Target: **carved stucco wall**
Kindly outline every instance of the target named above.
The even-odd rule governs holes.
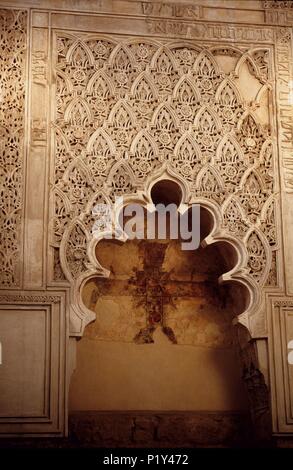
[[[94,255],[94,245],[91,241],[92,208],[96,202],[113,202],[115,195],[124,194],[130,200],[147,200],[152,181],[166,176],[177,180],[182,186],[186,203],[201,202],[215,217],[215,229],[206,241],[227,240],[235,247],[239,258],[237,267],[223,278],[237,280],[249,287],[251,302],[248,309],[239,319],[257,340],[255,354],[264,373],[269,369],[274,432],[290,432],[293,423],[292,396],[292,371],[285,360],[292,322],[293,265],[291,228],[293,223],[292,210],[292,114],[290,94],[292,52],[291,48],[292,2],[251,2],[245,6],[235,0],[229,11],[232,23],[227,23],[227,11],[221,4],[216,7],[209,2],[178,4],[171,2],[99,2],[59,3],[54,1],[18,2],[19,10],[9,7],[9,1],[3,0],[1,14],[1,39],[8,54],[1,56],[1,156],[3,182],[1,249],[3,311],[13,307],[22,310],[43,306],[60,320],[59,337],[81,336],[85,327],[95,316],[82,302],[80,287],[85,280],[97,274],[105,276]],[[45,426],[28,424],[21,428],[25,432],[65,433],[66,429],[66,399]],[[62,401],[66,393],[66,388],[60,377],[45,392]],[[58,355],[42,365],[52,372],[58,361],[65,376],[65,344]],[[1,418],[3,432],[13,432],[14,426]],[[28,151],[28,164],[24,165],[25,147]],[[66,366],[68,371],[72,369],[71,358]],[[65,335],[65,315],[69,323]]]
[[[183,182],[186,194],[184,202],[210,200],[219,212],[221,220],[217,235],[243,241],[248,256],[242,263],[243,272],[237,271],[257,293],[263,287],[280,285],[278,219],[276,203],[279,194],[274,116],[272,112],[274,91],[273,74],[273,57],[271,48],[252,44],[236,46],[190,41],[172,41],[155,39],[107,37],[81,34],[73,35],[58,33],[56,40],[56,85],[55,144],[53,148],[55,175],[52,191],[55,208],[52,244],[54,248],[54,280],[79,280],[93,268],[86,254],[94,219],[91,212],[97,203],[111,204],[116,196],[133,194],[146,190],[152,179],[158,178],[163,171]],[[259,331],[266,327],[258,324]]]
[[[54,280],[67,279],[75,283],[75,295],[80,296],[82,281],[90,277],[95,268],[101,276],[105,267],[98,256],[96,265],[91,252],[91,232],[95,219],[92,212],[97,203],[112,204],[116,197],[146,194],[150,183],[163,175],[176,179],[184,189],[184,202],[211,201],[221,220],[216,227],[216,237],[238,241],[243,255],[240,265],[226,279],[240,278],[250,286],[250,309],[245,315],[258,314],[252,327],[249,320],[244,321],[255,334],[263,334],[266,328],[264,317],[258,313],[266,287],[276,288],[281,284],[277,195],[279,187],[278,180],[274,115],[271,110],[274,105],[273,56],[271,47],[248,44],[236,46],[190,41],[95,35],[81,33],[73,35],[59,32],[56,36],[55,73],[53,81],[56,87],[55,136],[53,151],[55,174],[52,190],[55,212],[53,222]],[[230,388],[228,373],[221,376],[227,393],[213,377],[213,363],[204,352],[184,353],[206,366],[210,392],[202,399],[196,395],[179,399],[173,384],[166,399],[164,391],[170,382],[153,360],[142,362],[144,371],[153,371],[147,381],[152,384],[155,393],[143,395],[136,380],[137,352],[124,350],[110,341],[117,341],[117,331],[122,331],[121,316],[123,308],[120,303],[118,319],[110,322],[111,310],[99,305],[100,313],[109,319],[107,345],[84,342],[78,345],[78,361],[71,388],[71,408],[76,409],[141,409],[177,409],[235,409],[234,397],[242,395],[237,375],[230,352],[222,353],[217,345],[213,347],[222,361],[214,367],[231,372],[236,389]],[[112,370],[122,355],[127,359],[120,367],[130,386],[124,386],[112,373],[108,379],[101,365],[93,383],[91,371],[100,363],[98,357],[104,357],[107,369]],[[185,383],[178,376],[179,363],[160,348],[157,352],[152,350],[148,355],[165,355],[179,383]],[[72,333],[79,335],[92,316],[72,324]],[[178,329],[183,337],[195,330],[189,322],[181,322]],[[95,328],[100,331],[103,320],[100,315]],[[189,388],[197,391],[200,385],[195,381]],[[119,398],[110,391],[119,386]],[[129,341],[129,335],[125,333],[119,341]],[[171,327],[173,318],[168,315],[167,328]],[[130,331],[134,322],[128,319]],[[207,348],[209,335],[204,335]],[[95,341],[103,340],[98,333]],[[177,310],[187,311],[180,305]],[[180,343],[187,346],[189,340]],[[193,304],[194,316],[197,309]],[[129,314],[134,311],[128,306]]]
[[[10,288],[21,287],[22,281],[21,275],[22,271],[22,248],[23,244],[22,233],[22,220],[24,197],[24,184],[25,134],[24,129],[26,81],[27,15],[25,11],[0,10],[0,38],[2,51],[0,59],[0,80],[1,84],[0,107],[0,156],[1,180],[0,255],[1,272],[0,277],[1,288]]]

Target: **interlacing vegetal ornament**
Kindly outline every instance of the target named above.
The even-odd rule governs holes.
[[[161,42],[157,40],[133,38],[124,39],[80,34],[59,33],[57,40],[56,76],[56,118],[54,122],[55,144],[54,150],[55,172],[52,190],[54,209],[52,222],[53,232],[51,244],[54,249],[54,280],[66,279],[72,281],[88,271],[90,264],[86,248],[95,218],[91,213],[98,201],[113,204],[116,196],[142,194],[154,175],[166,171],[184,183],[192,200],[209,201],[218,208],[220,214],[220,231],[246,245],[247,259],[245,271],[255,286],[278,286],[278,245],[276,201],[278,188],[274,139],[269,125],[262,125],[256,110],[262,106],[262,96],[271,90],[270,50],[258,47],[212,46],[197,45],[192,42]],[[239,79],[244,68],[259,82],[259,90],[253,102],[245,100],[240,92]],[[234,61],[234,69],[228,72],[221,69],[219,57],[228,56]]]
[[[0,240],[0,263],[1,267],[0,280],[1,287],[20,287],[21,232],[21,217],[23,198],[24,137],[25,99],[26,65],[27,15],[25,11],[11,10],[0,10],[0,42],[1,46],[0,61],[0,189],[1,193]]]

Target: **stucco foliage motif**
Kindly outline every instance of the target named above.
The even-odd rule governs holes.
[[[250,73],[265,90],[270,84],[269,51],[264,48],[241,49],[225,47],[218,48],[191,43],[158,41],[136,38],[120,39],[92,36],[72,36],[62,33],[57,39],[55,146],[55,178],[53,189],[55,209],[54,222],[55,280],[62,279],[64,275],[59,262],[59,246],[65,231],[70,231],[66,251],[67,268],[66,277],[76,279],[86,268],[86,247],[93,221],[91,211],[96,202],[112,202],[117,195],[133,193],[143,188],[150,175],[165,166],[187,182],[191,196],[211,199],[221,207],[224,228],[245,242],[249,253],[248,272],[258,284],[277,285],[275,209],[274,147],[269,126],[261,125],[254,110],[260,104],[243,99],[237,80],[244,62]],[[236,64],[233,71],[223,72],[217,60],[218,55],[232,57]],[[267,264],[273,260],[270,272]]]
[[[1,50],[6,52],[0,53],[0,179],[1,196],[0,237],[0,264],[2,268],[0,275],[0,283],[2,287],[15,287],[20,286],[21,221],[23,176],[24,145],[23,143],[24,129],[25,74],[26,48],[27,37],[26,30],[27,16],[26,12],[10,10],[0,10],[0,36]]]

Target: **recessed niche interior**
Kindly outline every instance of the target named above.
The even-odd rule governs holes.
[[[110,410],[239,411],[248,409],[247,397],[241,377],[241,368],[235,344],[232,321],[235,316],[245,310],[248,300],[248,291],[239,283],[219,284],[219,277],[233,267],[237,261],[233,247],[226,243],[219,243],[189,251],[182,249],[181,240],[165,239],[133,239],[122,243],[116,240],[101,240],[96,247],[96,255],[100,264],[110,271],[109,278],[93,277],[83,286],[82,299],[86,307],[96,313],[96,320],[87,326],[83,338],[77,343],[77,361],[70,388],[70,410]],[[154,188],[151,193],[154,203],[180,203],[183,194],[171,182]],[[212,230],[212,218],[206,210],[201,209],[201,240]]]
[[[178,184],[175,181],[163,179],[154,184],[151,189],[151,197],[152,201],[155,205],[158,204],[168,205],[169,204],[174,204],[177,206],[179,206],[182,200],[182,191]]]

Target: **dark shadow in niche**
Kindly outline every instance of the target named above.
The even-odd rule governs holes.
[[[151,190],[151,199],[155,205],[159,204],[168,205],[173,203],[177,206],[179,206],[182,200],[182,191],[178,184],[171,180],[161,180],[154,184]]]

